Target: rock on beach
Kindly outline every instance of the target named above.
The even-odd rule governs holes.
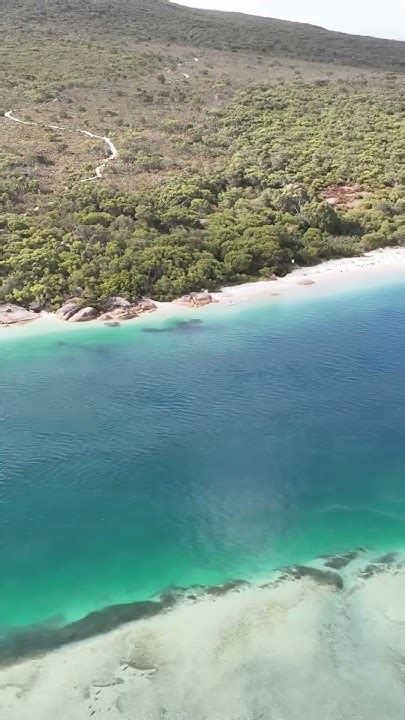
[[[7,326],[15,324],[32,322],[40,317],[39,313],[31,310],[28,310],[17,305],[9,303],[0,304],[0,325]]]
[[[218,301],[214,299],[210,293],[206,292],[199,293],[192,293],[185,295],[178,299],[174,301],[175,303],[189,307],[201,307]]]
[[[98,315],[97,310],[93,307],[86,307],[82,308],[69,317],[68,322],[83,322],[96,319]]]

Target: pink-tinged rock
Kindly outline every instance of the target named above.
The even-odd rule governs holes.
[[[200,307],[216,302],[213,298],[211,294],[207,292],[203,292],[199,293],[191,293],[183,296],[177,300],[175,300],[176,303],[190,307]]]

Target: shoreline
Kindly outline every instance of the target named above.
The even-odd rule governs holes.
[[[281,720],[295,720],[302,717],[302,691],[310,677],[315,677],[322,671],[322,683],[314,686],[310,694],[308,716],[320,720],[332,701],[342,705],[333,717],[348,716],[345,704],[347,690],[353,693],[351,710],[356,703],[364,711],[367,695],[358,690],[367,686],[366,680],[371,672],[376,681],[369,702],[374,704],[378,695],[385,699],[388,685],[399,716],[405,700],[399,685],[396,658],[405,638],[405,612],[402,599],[405,588],[405,558],[403,553],[390,553],[382,557],[358,547],[353,551],[319,558],[306,565],[283,569],[260,583],[223,586],[223,591],[191,595],[184,592],[178,600],[118,625],[62,643],[46,652],[45,648],[30,657],[22,657],[0,667],[0,710],[8,720],[25,720],[36,716],[44,720],[97,717],[132,718],[135,706],[142,720],[158,720],[163,715],[170,720],[215,717],[242,719],[253,718],[260,697],[263,707],[278,709]],[[296,703],[291,688],[296,683],[302,684],[300,702]],[[347,687],[345,673],[350,672],[351,682]]]
[[[358,548],[320,555],[313,559],[288,565],[264,569],[253,577],[228,579],[216,584],[172,585],[148,597],[130,601],[106,605],[92,610],[84,615],[63,624],[45,621],[33,624],[4,628],[0,641],[0,672],[19,663],[26,662],[70,646],[87,642],[154,617],[175,611],[183,605],[192,605],[237,593],[275,588],[286,582],[308,578],[318,585],[331,587],[341,591],[359,577],[367,579],[375,574],[392,569],[405,569],[405,551],[400,546],[394,549]]]
[[[119,326],[129,326],[150,323],[151,319],[164,321],[176,318],[187,319],[200,318],[200,311],[203,315],[227,308],[242,309],[255,304],[264,305],[288,301],[299,302],[305,300],[342,294],[371,287],[388,285],[397,282],[405,281],[405,247],[389,247],[368,252],[362,256],[328,260],[314,266],[297,268],[287,275],[276,280],[259,280],[232,286],[225,286],[221,290],[210,292],[213,302],[207,305],[193,308],[182,305],[176,300],[169,302],[154,301],[158,309],[153,312],[147,312],[135,318],[121,321]],[[80,323],[71,323],[58,319],[55,314],[43,311],[39,318],[27,323],[17,323],[1,328],[0,339],[22,338],[59,331],[77,331],[86,328],[101,328],[106,324],[98,319]]]

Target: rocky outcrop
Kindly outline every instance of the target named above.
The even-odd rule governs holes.
[[[29,304],[29,308],[27,308],[35,313],[39,313],[43,308],[42,304],[41,303],[37,301],[34,301]]]
[[[210,293],[206,292],[202,292],[200,293],[191,293],[183,296],[173,302],[189,307],[201,307],[209,304],[219,302],[214,299]]]
[[[100,315],[99,319],[103,321],[116,321],[129,320],[134,318],[138,316],[139,312],[136,306],[129,305],[129,307],[120,307],[114,308]]]
[[[81,307],[80,300],[75,298],[73,298],[65,302],[63,306],[56,311],[56,318],[63,320],[69,320],[73,315],[79,311]]]
[[[144,298],[138,302],[137,305],[139,312],[143,313],[144,312],[149,312],[147,313],[153,312],[158,309],[156,304],[152,299],[148,298]]]
[[[119,321],[132,319],[143,313],[149,313],[155,311],[157,308],[156,304],[149,298],[146,298],[132,304],[128,301],[118,304],[100,315],[98,319],[105,321]],[[119,300],[124,300],[123,298],[119,298]]]
[[[351,562],[358,557],[361,551],[355,550],[338,555],[325,557],[324,566],[336,570],[340,570],[344,568]]]
[[[76,298],[72,298],[66,302],[63,306],[56,311],[56,317],[62,320],[72,322],[83,322],[96,319],[98,312],[94,307],[89,306],[83,307],[82,301]]]
[[[120,296],[109,297],[104,306],[106,311],[110,311],[116,309],[126,309],[131,307],[131,302],[125,298]]]
[[[56,312],[56,317],[64,321],[77,322],[83,322],[93,320],[97,318],[104,321],[120,322],[118,321],[132,319],[143,313],[149,313],[157,310],[157,305],[148,297],[132,303],[119,295],[108,299],[103,305],[104,311],[102,312],[91,306],[83,307],[83,301],[77,298],[73,298],[69,300],[60,308]]]
[[[69,317],[68,322],[83,322],[96,319],[98,315],[97,310],[93,307],[86,307],[82,308]]]
[[[21,323],[24,324],[39,318],[40,316],[37,312],[31,311],[14,304],[8,303],[0,304],[0,325],[7,326]]]

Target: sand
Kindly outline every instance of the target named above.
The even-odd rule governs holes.
[[[213,295],[222,302],[231,301],[238,303],[267,298],[274,302],[280,299],[297,299],[320,295],[330,295],[378,284],[388,284],[398,281],[405,280],[405,248],[398,247],[382,249],[370,252],[360,257],[329,260],[312,267],[299,268],[286,276],[275,281],[261,281],[223,288],[222,293]]]
[[[345,581],[343,590],[305,578],[298,580],[287,579],[274,587],[252,587],[218,597],[183,603],[162,615],[130,624],[106,635],[82,642],[0,671],[0,717],[10,720],[81,720],[106,718],[112,720],[300,720],[399,720],[405,716],[405,573],[399,563],[380,565],[377,572],[365,578],[361,572],[369,561],[361,557],[340,571]]]

